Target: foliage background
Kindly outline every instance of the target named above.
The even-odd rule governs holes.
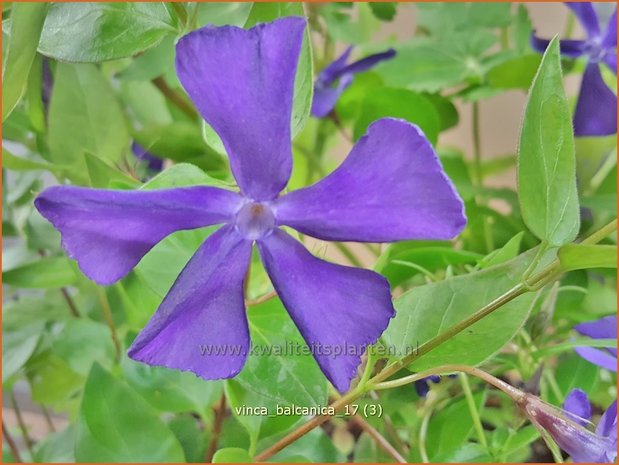
[[[572,27],[562,5],[489,4],[470,6],[475,15],[447,5],[293,4],[55,4],[13,15],[14,4],[3,2],[3,64],[15,74],[3,75],[3,419],[26,461],[202,461],[212,458],[212,445],[224,450],[215,460],[239,460],[262,450],[305,420],[298,417],[263,417],[235,415],[234,406],[324,405],[331,392],[311,357],[254,357],[234,381],[204,382],[188,374],[136,364],[125,356],[125,349],[156,308],[175,277],[209,230],[176,233],[156,247],[125,280],[106,288],[97,287],[60,251],[58,234],[34,210],[31,199],[45,186],[65,181],[95,187],[136,188],[153,175],[130,152],[134,140],[166,160],[166,171],[147,181],[147,189],[230,181],[224,154],[215,136],[200,121],[180,88],[172,66],[174,40],[188,30],[207,23],[249,25],[283,15],[308,13],[312,42],[298,76],[303,85],[297,100],[300,116],[291,189],[311,183],[336,166],[370,121],[382,116],[399,116],[420,124],[436,145],[445,167],[466,202],[470,226],[455,242],[407,242],[386,247],[350,245],[327,249],[321,242],[307,242],[315,253],[345,264],[353,258],[385,274],[393,285],[399,311],[415,322],[410,326],[392,325],[383,338],[386,344],[421,344],[437,334],[437,315],[456,323],[520,280],[532,254],[518,256],[540,242],[525,226],[515,184],[517,140],[527,91],[541,58],[527,44],[533,21],[541,35],[563,34]],[[615,376],[581,359],[572,351],[573,325],[616,312],[616,269],[594,267],[569,272],[557,283],[510,304],[484,323],[418,360],[412,372],[449,362],[475,364],[558,405],[571,388],[581,387],[600,410],[616,398]],[[412,461],[542,461],[553,460],[537,431],[521,417],[512,404],[477,380],[469,379],[475,405],[467,402],[461,378],[444,378],[424,400],[409,385],[361,398],[359,405],[382,405],[384,416],[364,418]],[[582,210],[580,238],[610,221],[616,216],[616,139],[609,137],[576,140],[576,161]],[[337,106],[339,123],[307,117],[313,75],[349,43],[356,44],[357,57],[395,45],[399,57],[357,77]],[[391,461],[361,426],[345,417],[335,419],[292,444],[273,459],[283,461]],[[301,339],[277,298],[248,308],[253,340],[271,345]],[[583,63],[563,60],[569,103],[574,104]],[[253,300],[270,291],[268,281],[255,260],[248,295]],[[454,291],[460,305],[450,310],[449,294]],[[483,424],[483,440],[475,428],[475,414]],[[3,441],[3,460],[15,458]],[[431,305],[417,305],[425,292]]]

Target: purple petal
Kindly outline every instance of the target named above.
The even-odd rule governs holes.
[[[419,397],[426,397],[430,389],[430,382],[437,383],[441,380],[440,376],[436,375],[433,375],[426,377],[414,382],[415,389]]]
[[[231,219],[243,200],[238,194],[218,188],[205,186],[149,191],[119,191],[66,186],[56,186],[47,189],[35,199],[35,208],[62,233],[62,244],[68,255],[77,261],[84,274],[99,284],[108,285],[125,276],[151,248],[169,234],[178,230],[193,229],[225,222]]]
[[[597,63],[588,63],[582,80],[580,93],[574,114],[574,132],[576,136],[602,136],[615,134],[617,126],[617,97],[604,81]]]
[[[217,379],[233,377],[242,369],[249,349],[249,334],[244,302],[243,282],[251,255],[251,242],[242,238],[231,225],[226,225],[209,237],[187,264],[152,318],[133,343],[128,352],[132,359],[151,365],[162,366],[191,372],[205,379]]]
[[[346,74],[350,73],[354,74],[366,71],[370,69],[382,61],[388,60],[392,58],[396,55],[396,51],[393,49],[388,49],[387,51],[374,54],[370,55],[359,60],[347,66],[342,70],[342,74]]]
[[[566,6],[571,9],[587,33],[589,37],[594,37],[600,35],[600,29],[597,15],[591,2],[565,2]]]
[[[564,402],[563,407],[566,411],[573,415],[569,418],[584,426],[587,424],[591,417],[591,406],[587,394],[580,389],[575,388],[569,393]]]
[[[617,45],[617,8],[615,10],[609,19],[602,41],[602,46],[605,48],[615,48]]]
[[[248,30],[230,26],[220,27],[206,27],[192,32],[180,39],[177,45],[176,67],[180,81],[204,118],[220,136],[230,159],[231,169],[243,193],[255,200],[268,200],[274,198],[285,186],[290,176],[292,166],[291,145],[291,116],[295,75],[305,27],[305,19],[298,17],[286,17],[267,24],[260,24]]]
[[[607,437],[614,437],[616,441],[617,429],[617,401],[615,400],[606,411],[601,418],[596,429],[596,433],[602,436]]]
[[[348,74],[341,77],[336,87],[321,87],[317,84],[315,85],[311,113],[314,117],[321,118],[325,117],[334,109],[339,98],[346,88],[352,84],[353,76],[352,74]]]
[[[346,63],[353,49],[353,46],[349,46],[337,59],[332,62],[327,66],[318,74],[317,79],[317,84],[324,86],[328,86],[339,78],[340,78],[342,74],[342,70],[346,67]]]
[[[586,46],[585,40],[560,39],[560,51],[561,55],[573,58],[576,58],[580,56],[584,53]],[[550,40],[541,38],[532,33],[531,39],[530,39],[532,48],[539,53],[544,53],[550,42]]]
[[[616,51],[614,52],[607,52],[604,56],[603,60],[606,65],[616,74],[617,74],[617,55]]]
[[[535,401],[529,401],[525,407],[527,414],[533,423],[549,433],[560,448],[569,454],[575,463],[591,462],[596,463],[604,462],[607,455],[613,451],[615,445],[611,439],[593,433],[577,423],[566,418],[560,410],[545,404],[538,399]]]
[[[406,239],[451,239],[463,229],[466,222],[462,201],[444,172],[432,147],[418,127],[403,120],[384,118],[370,125],[367,134],[360,139],[340,167],[316,184],[287,194],[274,202],[275,213],[279,223],[292,227],[308,235],[326,240],[388,242]]]
[[[153,155],[144,148],[141,145],[134,141],[131,146],[133,152],[136,158],[146,163],[146,164],[151,171],[158,172],[163,169],[163,160],[160,158]]]
[[[257,242],[262,260],[278,294],[314,355],[323,373],[340,392],[347,391],[355,375],[366,347],[374,343],[386,328],[394,312],[391,300],[389,285],[385,278],[369,270],[347,267],[326,262],[315,257],[293,238],[281,230],[275,229],[272,234]]]
[[[609,370],[617,372],[617,357],[612,355],[605,351],[590,347],[576,347],[574,350],[583,358],[588,361],[596,365]]]
[[[602,318],[598,320],[582,323],[574,326],[574,329],[581,334],[596,339],[617,339],[617,315]]]

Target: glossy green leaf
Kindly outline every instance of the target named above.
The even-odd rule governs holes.
[[[49,5],[42,2],[21,2],[13,4],[10,19],[10,35],[6,52],[3,49],[2,98],[2,122],[6,120],[25,92],[30,71],[35,57],[41,31]]]
[[[49,120],[49,144],[51,161],[70,170],[73,176],[83,179],[85,172],[84,152],[87,152],[112,164],[116,163],[128,148],[129,136],[123,111],[117,101],[111,86],[99,69],[93,65],[87,64],[77,65],[58,63],[56,68],[55,83],[50,105]]]
[[[48,258],[43,258],[37,261],[23,265],[7,271],[3,271],[2,275],[3,283],[9,285],[21,288],[57,288],[66,286],[72,284],[76,281],[77,277],[73,267],[68,258],[64,257],[52,257]]]
[[[567,244],[559,249],[558,255],[562,269],[566,271],[570,270],[594,268],[617,268],[617,245],[599,245],[577,244]]]
[[[440,116],[431,101],[423,95],[415,92],[403,89],[383,88],[367,95],[362,104],[360,115],[356,122],[354,129],[354,140],[359,139],[366,131],[369,125],[376,120],[383,117],[389,117],[402,118],[419,126],[430,141],[435,144],[441,125]]]
[[[306,29],[300,54],[295,79],[293,105],[291,123],[291,134],[293,138],[301,131],[305,125],[310,113],[313,95],[313,63],[310,36],[308,29]],[[276,2],[272,3],[268,2],[255,2],[252,7],[245,25],[246,28],[262,22],[270,22],[280,17],[289,16],[305,16],[303,4],[298,2]]]
[[[137,394],[128,387],[95,364],[92,369],[85,386],[77,426],[77,437],[75,447],[75,454],[77,462],[184,462],[185,458],[180,444],[169,428],[165,425],[152,408]]]
[[[529,229],[539,238],[552,246],[560,246],[572,241],[578,234],[580,223],[580,215],[576,182],[575,153],[571,114],[563,88],[559,50],[559,41],[555,38],[549,46],[543,58],[529,93],[521,131],[518,153],[518,190],[523,219]]]
[[[239,448],[225,448],[217,451],[213,456],[212,463],[252,463],[254,462],[252,458],[246,450]]]
[[[400,354],[410,354],[420,345],[439,335],[471,315],[521,281],[521,276],[532,258],[532,253],[527,253],[507,263],[478,272],[455,277],[438,282],[414,288],[395,300],[396,315],[383,335],[383,340]],[[474,365],[479,364],[502,348],[524,324],[529,313],[533,299],[533,294],[529,293],[516,298],[417,360],[412,364],[412,369],[419,371],[446,364],[459,364]]]
[[[227,382],[227,394],[233,409],[243,406],[266,408],[269,414],[275,414],[277,406],[284,407],[292,405],[310,407],[327,405],[327,381],[279,299],[274,298],[262,304],[249,308],[248,317],[253,350],[250,354],[241,373]],[[269,418],[261,415],[244,415],[233,410],[239,420],[247,429],[251,436],[257,437],[258,433],[274,429],[274,423],[268,424]],[[299,418],[294,415],[287,415],[282,417],[285,422],[276,424],[279,428],[289,426]]]
[[[190,373],[170,369],[163,367],[151,366],[128,359],[123,359],[123,371],[128,383],[138,392],[154,407],[161,411],[174,412],[197,412],[202,414],[214,404],[221,395],[224,384],[220,381],[206,381]]]
[[[43,29],[38,50],[43,54],[59,60],[75,62],[88,62],[92,63],[132,56],[156,44],[166,35],[176,31],[176,26],[165,5],[161,2],[134,3],[128,2],[93,2],[75,3],[60,2],[51,4]]]

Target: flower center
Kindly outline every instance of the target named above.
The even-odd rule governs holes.
[[[244,237],[250,240],[255,240],[263,237],[275,227],[275,217],[270,207],[266,203],[252,202],[247,202],[238,212],[236,218],[236,228]]]
[[[585,46],[585,54],[589,56],[590,61],[595,63],[599,62],[603,60],[605,56],[607,51],[605,49],[602,45],[601,39],[595,38],[588,41]]]

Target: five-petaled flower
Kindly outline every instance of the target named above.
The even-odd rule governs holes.
[[[596,12],[591,2],[570,2],[566,4],[580,21],[587,35],[587,39],[583,40],[566,39],[559,42],[562,55],[572,58],[586,56],[588,62],[583,77],[579,96],[574,114],[574,132],[576,136],[601,136],[615,134],[617,129],[617,97],[604,81],[601,73],[600,64],[605,63],[616,75],[617,71],[617,13],[616,8],[603,32]],[[550,42],[542,39],[533,34],[531,40],[533,48],[543,53]]]
[[[393,58],[396,54],[395,50],[391,49],[381,53],[373,54],[347,65],[346,63],[354,47],[349,46],[342,55],[327,66],[318,74],[314,86],[314,94],[311,112],[313,116],[320,118],[327,116],[334,109],[338,99],[341,95],[352,83],[355,74],[369,70],[381,61]]]
[[[185,35],[177,44],[176,66],[180,81],[204,118],[223,140],[240,193],[209,186],[199,186],[158,190],[115,191],[66,186],[50,187],[36,199],[36,207],[62,234],[63,246],[88,277],[105,286],[123,278],[154,245],[173,232],[218,224],[224,225],[207,238],[187,264],[147,325],[130,346],[129,357],[150,364],[190,371],[206,379],[232,377],[242,369],[249,349],[249,333],[244,301],[243,284],[250,261],[252,243],[256,243],[263,263],[279,296],[309,346],[331,347],[331,355],[338,346],[356,347],[337,356],[314,354],[320,368],[339,391],[347,390],[359,364],[361,350],[376,341],[394,314],[388,281],[372,271],[332,264],[315,257],[279,226],[287,226],[322,240],[384,242],[408,239],[445,239],[455,237],[466,224],[462,203],[428,141],[416,126],[397,119],[383,119],[372,124],[339,168],[314,185],[279,196],[292,173],[291,120],[295,73],[304,33],[305,18],[287,17],[246,30],[232,26],[203,28]],[[205,356],[198,350],[205,345],[239,348],[234,352],[214,351]]]
[[[594,321],[578,324],[573,328],[580,334],[596,339],[615,339],[614,347],[599,349],[591,347],[576,347],[575,350],[581,357],[594,364],[612,371],[617,371],[617,315],[602,318]]]
[[[569,454],[575,463],[613,463],[617,456],[617,408],[615,400],[601,418],[594,432],[587,428],[589,421],[591,410],[586,394],[579,390],[572,390],[565,401],[563,410],[549,404],[530,394],[524,394],[519,404],[534,425],[544,434],[549,434],[559,447]]]

